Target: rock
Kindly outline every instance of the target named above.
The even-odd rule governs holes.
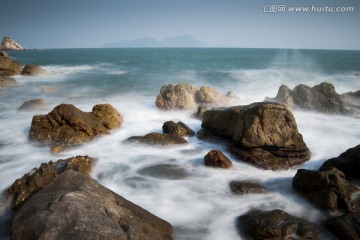
[[[210,131],[204,129],[200,129],[197,133],[197,138],[203,140],[210,142],[220,142],[225,140],[221,137],[217,135]]]
[[[21,206],[32,196],[37,192],[45,187],[52,182],[55,177],[62,173],[66,171],[71,170],[77,171],[87,175],[90,174],[92,166],[95,162],[95,159],[87,156],[76,156],[63,160],[61,159],[55,162],[50,161],[49,163],[42,163],[39,168],[34,168],[33,170],[14,182],[11,187],[6,190],[6,195],[12,196],[12,208],[17,210]]]
[[[305,143],[302,136],[298,131],[296,122],[292,113],[283,105],[276,103],[264,102],[260,102],[244,106],[238,106],[226,108],[216,108],[204,112],[202,123],[202,128],[215,134],[231,140],[230,150],[242,160],[253,164],[261,168],[274,170],[287,169],[291,167],[302,163],[310,159],[310,152]]]
[[[18,110],[45,110],[46,108],[46,104],[44,99],[34,99],[25,102],[20,106]]]
[[[360,212],[351,212],[338,217],[333,218],[326,221],[325,225],[326,227],[329,231],[340,239],[356,240],[360,239],[360,224],[359,226],[360,218]]]
[[[122,117],[118,111],[109,104],[103,104],[95,105],[90,113],[82,111],[70,104],[61,104],[54,108],[51,112],[46,115],[39,115],[33,117],[29,135],[30,139],[48,145],[71,145],[69,146],[78,145],[87,142],[93,139],[97,136],[110,133],[110,130],[120,127],[123,121]]]
[[[187,109],[196,109],[199,105],[214,106],[224,106],[234,102],[234,98],[231,96],[226,96],[220,93],[216,89],[206,86],[200,87],[187,83],[180,83],[175,85],[173,84],[163,85],[160,90],[160,92],[157,96],[155,103],[158,108],[167,109],[178,109],[182,110]]]
[[[262,193],[266,192],[266,188],[259,184],[254,182],[246,181],[231,181],[229,185],[230,185],[230,188],[233,193],[241,195],[243,194],[256,193],[254,194]]]
[[[3,37],[3,38],[2,42],[0,46],[0,50],[25,50],[27,49],[23,47],[19,44],[13,40],[9,37],[5,37],[7,36]]]
[[[357,145],[356,147],[348,149],[346,152],[342,153],[339,157],[330,159],[324,162],[322,166],[321,165],[320,170],[326,169],[330,167],[333,167],[338,169],[344,173],[347,178],[353,178],[360,179],[360,171],[359,173],[360,165],[360,145]]]
[[[204,158],[204,162],[206,166],[216,167],[223,168],[231,168],[232,166],[232,162],[219,150],[211,150]]]
[[[330,211],[346,211],[348,212],[353,210],[355,205],[351,198],[353,190],[352,186],[345,180],[342,172],[334,168],[326,171],[316,171],[303,169],[299,169],[296,174],[294,178],[292,183],[295,190],[300,193],[311,202],[322,209]]]
[[[189,127],[184,123],[180,121],[176,123],[172,121],[168,121],[164,123],[162,127],[164,133],[171,134],[179,136],[191,136],[195,135],[195,132]]]
[[[32,75],[32,76],[44,74],[45,72],[45,70],[38,66],[33,64],[26,64],[21,73],[23,75]]]
[[[54,87],[43,85],[45,86],[41,86],[40,91],[40,92],[45,93],[54,93],[58,92],[58,89]]]
[[[187,178],[190,174],[189,173],[186,169],[174,164],[157,164],[159,165],[154,165],[143,168],[138,171],[138,173],[143,175],[150,176],[161,179],[167,179],[172,180],[183,179]]]
[[[129,138],[124,141],[127,142],[134,142],[151,145],[169,145],[184,144],[188,143],[185,139],[179,136],[174,135],[170,134],[152,133],[150,133],[143,136],[134,136]]]
[[[40,191],[27,201],[15,214],[12,220],[11,239],[15,240],[26,239],[51,239],[55,240],[66,239],[105,239],[150,240],[154,239],[163,240],[168,240],[172,239],[173,229],[169,223],[161,219],[104,187],[94,180],[87,176],[79,172],[73,171],[67,171],[55,178],[53,182]]]
[[[6,88],[16,85],[17,83],[15,79],[7,77],[4,77],[0,76],[0,89]]]
[[[197,112],[195,113],[195,117],[199,119],[202,119],[203,115],[203,113],[207,110],[209,109],[204,105],[200,105],[198,108]]]
[[[352,112],[347,109],[346,102],[343,97],[336,92],[335,87],[330,83],[324,82],[322,83],[311,88],[311,87],[301,84],[297,86],[292,90],[285,86],[284,85],[280,86],[277,96],[274,98],[267,98],[269,100],[283,104],[290,108],[298,108],[317,111],[329,114],[351,114]]]
[[[6,52],[1,51],[0,58],[0,76],[11,76],[15,75],[20,74],[21,69],[19,63],[14,61],[10,58]]]
[[[303,219],[292,216],[285,212],[278,209],[270,211],[253,210],[243,215],[238,217],[238,226],[240,233],[249,239],[269,239],[273,240],[294,239],[312,239],[314,240],[323,239],[319,231],[315,225]]]

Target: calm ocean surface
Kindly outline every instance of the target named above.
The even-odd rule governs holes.
[[[39,65],[49,73],[42,76],[16,76],[17,86],[0,91],[0,191],[6,189],[12,182],[43,162],[71,157],[77,155],[87,155],[99,159],[91,176],[110,189],[171,223],[175,229],[175,240],[191,240],[241,239],[236,230],[235,218],[255,207],[266,210],[279,208],[291,214],[313,221],[324,219],[322,214],[293,192],[291,182],[298,168],[317,169],[326,159],[337,156],[349,148],[360,144],[360,122],[358,117],[333,116],[311,112],[293,111],[300,131],[312,153],[312,159],[303,165],[287,171],[264,171],[232,158],[225,145],[203,142],[194,137],[189,138],[186,146],[162,148],[122,144],[123,140],[131,136],[161,131],[162,124],[167,120],[183,121],[196,131],[200,129],[201,121],[193,118],[191,111],[160,111],[154,103],[162,84],[184,82],[215,87],[222,92],[234,91],[240,98],[239,104],[247,104],[275,96],[280,85],[284,84],[291,88],[301,83],[313,86],[325,81],[334,84],[338,93],[360,90],[360,51],[252,49],[191,49],[161,48],[141,49],[60,49],[36,51],[8,52],[12,58],[24,65],[30,63]],[[70,103],[85,111],[90,111],[95,104],[110,103],[124,116],[124,125],[109,136],[101,137],[92,142],[58,155],[52,155],[47,147],[28,142],[28,133],[33,115],[45,114],[61,103]],[[228,185],[231,180],[256,180],[272,191],[265,194],[240,196],[232,195]],[[233,162],[233,170],[222,170],[204,167],[203,158],[210,149],[221,149]],[[175,179],[171,175],[161,172],[148,171],[147,167],[170,163],[189,174],[185,179]],[[17,112],[23,102],[37,98],[45,98],[47,110],[31,112]],[[55,93],[42,92],[44,86],[55,88]],[[4,212],[5,205],[1,204],[0,214]]]

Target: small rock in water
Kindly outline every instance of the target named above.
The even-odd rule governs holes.
[[[151,145],[161,145],[159,146],[171,145],[184,144],[188,143],[185,139],[179,136],[174,135],[170,134],[152,133],[150,133],[143,136],[134,136],[129,138],[124,141],[127,142],[134,142]]]
[[[168,121],[164,123],[162,127],[164,133],[169,134],[171,134],[183,137],[186,136],[191,136],[195,135],[195,132],[189,127],[184,123],[180,121],[176,123],[173,121]]]
[[[17,81],[15,79],[7,77],[4,77],[0,76],[0,89],[8,88],[9,87],[13,86],[17,84]]]
[[[262,193],[266,192],[266,188],[259,184],[254,182],[246,181],[233,181],[229,183],[230,187],[230,188],[233,193],[241,195],[241,194],[258,193]]]
[[[143,168],[138,171],[139,174],[145,175],[157,178],[164,179],[176,180],[179,179],[184,179],[190,176],[189,172],[185,169],[177,165],[171,164],[158,164],[160,165],[155,165]]]
[[[45,110],[46,108],[46,103],[44,99],[34,99],[25,102],[20,106],[18,110],[26,111],[37,110]]]
[[[21,73],[23,75],[29,75],[33,76],[43,74],[46,72],[45,70],[38,66],[33,64],[26,64]]]
[[[40,92],[45,93],[54,93],[58,92],[58,89],[54,87],[43,85],[45,86],[41,86],[40,91]]]
[[[232,162],[219,150],[211,150],[204,158],[204,162],[206,166],[216,167],[223,168],[231,168],[232,166]]]

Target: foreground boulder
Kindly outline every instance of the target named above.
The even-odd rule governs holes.
[[[39,115],[33,117],[29,135],[30,139],[48,145],[58,146],[61,145],[78,145],[91,140],[97,136],[110,133],[110,130],[120,127],[123,121],[122,117],[118,111],[109,104],[100,104],[93,107],[92,112],[84,112],[70,104],[61,104],[54,108],[51,112],[46,115]]]
[[[18,110],[24,110],[28,111],[35,110],[45,110],[46,108],[46,103],[44,99],[35,99],[24,102],[21,106],[20,106]]]
[[[30,76],[40,75],[45,73],[45,70],[38,66],[33,64],[26,64],[21,73],[23,75],[32,75]]]
[[[219,150],[211,150],[210,152],[206,154],[204,158],[204,162],[206,166],[222,168],[231,168],[232,166],[232,162]]]
[[[269,239],[273,240],[292,239],[311,239],[315,240],[322,239],[322,237],[319,231],[315,225],[303,219],[292,216],[285,212],[278,209],[270,211],[253,210],[239,217],[238,218],[238,226],[240,233],[249,239]]]
[[[189,127],[184,123],[180,121],[176,123],[173,121],[168,121],[164,123],[162,127],[164,133],[171,134],[184,137],[185,136],[191,136],[195,135],[195,132]]]
[[[21,70],[20,65],[19,63],[14,61],[10,58],[6,52],[2,51],[0,51],[0,76],[11,76],[15,75],[20,74]]]
[[[275,98],[267,98],[267,100],[277,102],[285,105],[290,108],[298,108],[317,111],[329,114],[351,114],[352,112],[346,108],[346,102],[343,97],[336,92],[335,87],[330,83],[324,82],[311,88],[307,85],[301,84],[297,86],[292,90],[291,90],[285,85],[280,86],[279,90]]]
[[[104,187],[94,180],[87,176],[79,172],[73,171],[67,171],[55,178],[51,183],[28,200],[15,214],[12,221],[11,234],[11,239],[15,240],[30,239],[51,239],[55,240],[66,239],[112,239],[135,240],[150,240],[154,239],[163,240],[167,240],[172,239],[173,229],[170,224]]]
[[[333,158],[328,160],[324,162],[320,169],[320,170],[329,168],[333,167],[338,169],[344,173],[347,178],[353,178],[360,179],[360,145],[357,146],[349,149],[336,158]]]
[[[351,198],[351,194],[353,193],[354,189],[344,178],[344,176],[342,172],[334,168],[324,171],[316,171],[303,169],[299,169],[294,177],[292,182],[294,189],[306,198],[315,205],[319,207],[324,210],[333,211],[343,211],[348,212],[354,209],[355,205]]]
[[[127,142],[132,142],[144,144],[153,145],[171,145],[184,144],[188,143],[184,138],[171,134],[151,133],[150,133],[143,136],[134,136],[129,138],[124,141]]]
[[[9,87],[13,86],[17,84],[16,80],[12,78],[0,76],[0,89],[8,88]]]
[[[338,217],[333,218],[326,221],[325,225],[328,230],[340,239],[356,240],[360,239],[360,212],[351,212]]]
[[[92,167],[95,162],[95,159],[87,156],[76,156],[63,160],[59,160],[55,162],[50,161],[49,163],[42,163],[39,168],[35,168],[30,172],[14,182],[10,188],[6,190],[6,195],[12,196],[12,208],[17,209],[27,201],[30,197],[53,181],[54,178],[60,174],[66,171],[71,170],[77,171],[87,175],[90,174]]]
[[[207,86],[199,87],[195,85],[187,83],[180,83],[178,84],[173,84],[163,85],[160,90],[160,92],[157,96],[155,103],[158,108],[170,110],[173,109],[188,109],[196,109],[199,105],[216,106],[225,106],[230,104],[236,102],[236,97],[235,99],[234,94],[224,95],[219,92],[215,89]]]
[[[275,103],[265,102],[260,102],[244,106],[240,106],[225,108],[217,108],[204,112],[201,128],[233,141],[229,149],[242,160],[255,165],[261,168],[274,170],[287,169],[291,167],[302,163],[310,159],[310,152],[305,143],[302,136],[298,131],[296,122],[292,113],[283,105]]]

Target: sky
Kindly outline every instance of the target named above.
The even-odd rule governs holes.
[[[1,0],[0,29],[0,37],[9,36],[22,45],[29,48],[96,48],[107,43],[146,37],[150,37],[159,40],[168,37],[189,34],[205,43],[209,47],[273,48],[318,49],[345,49],[360,50],[360,0],[85,0]],[[298,6],[309,7],[315,6],[320,7],[314,12],[292,12],[289,8]],[[353,7],[353,12],[325,12],[328,7],[348,7]]]

